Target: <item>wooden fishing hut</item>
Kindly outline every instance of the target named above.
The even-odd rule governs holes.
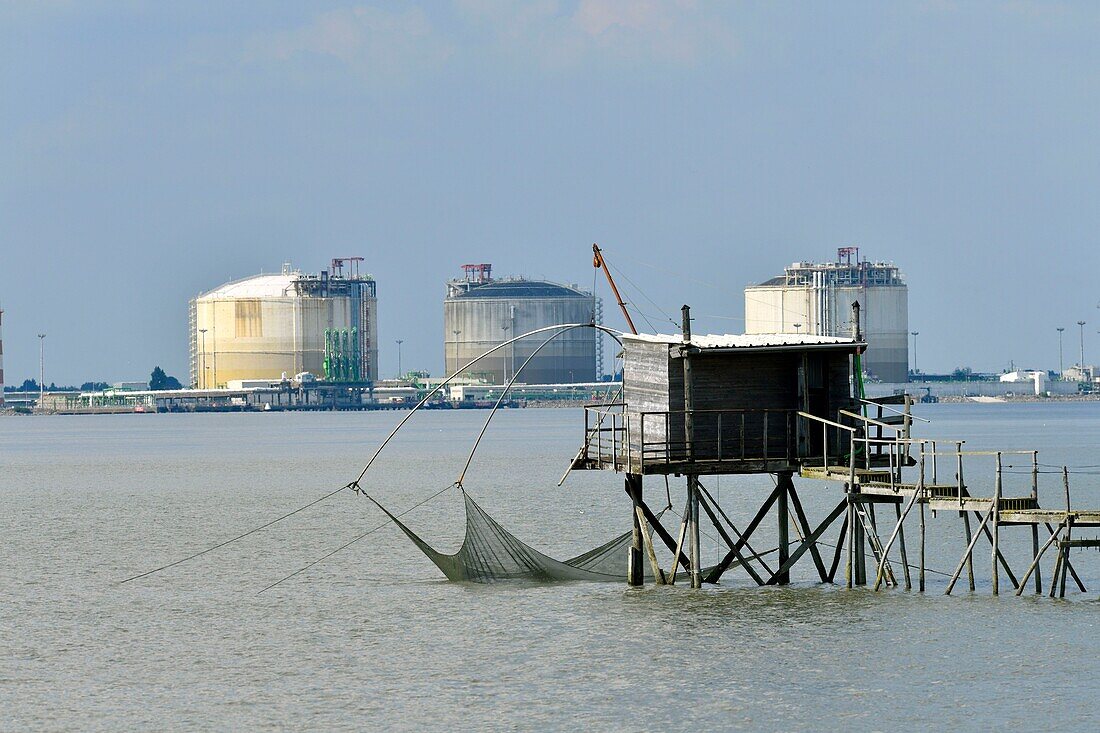
[[[691,336],[689,308],[685,305],[682,335],[628,334],[623,337],[623,382],[621,402],[586,407],[586,442],[572,467],[622,472],[632,501],[636,539],[628,571],[630,584],[641,584],[644,573],[642,552],[647,553],[656,582],[674,581],[679,565],[689,572],[695,588],[704,580],[715,583],[736,561],[760,584],[786,584],[791,566],[806,551],[811,552],[824,582],[829,576],[816,544],[817,537],[841,513],[842,506],[817,530],[810,528],[791,479],[805,460],[831,454],[840,462],[845,447],[836,432],[814,430],[810,416],[833,422],[841,411],[855,411],[859,402],[853,395],[857,357],[866,347],[855,330],[851,338],[799,334]],[[742,532],[733,525],[700,481],[701,475],[776,474],[777,486]],[[661,526],[643,498],[644,475],[687,476],[688,500],[678,538],[673,538]],[[780,566],[773,571],[749,545],[749,537],[775,505],[778,516]],[[699,510],[703,510],[730,549],[721,563],[705,571],[700,565]],[[676,559],[669,574],[659,569],[649,533],[655,530]],[[788,516],[792,508],[804,543],[789,553]],[[762,576],[745,558],[753,557],[764,571]]]

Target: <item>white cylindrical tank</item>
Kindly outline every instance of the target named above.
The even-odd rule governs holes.
[[[336,329],[357,335],[357,381],[377,380],[377,324],[375,282],[368,277],[329,277],[327,271],[315,276],[285,269],[281,274],[255,276],[232,282],[198,296],[191,303],[190,321],[192,364],[192,384],[199,388],[215,388],[237,380],[267,379],[280,381],[284,374],[310,373],[320,378],[325,374],[326,330]]]
[[[575,288],[550,282],[520,279],[504,279],[481,282],[451,281],[444,305],[444,340],[446,371],[448,376],[485,351],[514,337],[542,327],[562,324],[591,323],[594,317],[594,300],[591,294]],[[591,328],[578,328],[563,334],[541,350],[517,378],[517,382],[532,384],[552,384],[595,381],[596,377],[597,331]],[[500,350],[464,371],[466,375],[496,384],[505,383],[551,333],[546,333],[530,337]]]

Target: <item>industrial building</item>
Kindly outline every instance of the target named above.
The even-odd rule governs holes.
[[[492,279],[490,264],[463,265],[465,277],[447,282],[447,294],[444,304],[444,338],[446,374],[450,376],[485,351],[512,338],[539,328],[560,324],[602,322],[601,300],[578,288],[545,281],[520,278]],[[532,384],[563,384],[595,381],[602,367],[602,340],[595,329],[581,328],[564,333],[542,349],[522,372],[517,382]],[[551,333],[529,337],[498,351],[463,372],[464,376],[494,384],[505,384]]]
[[[358,272],[362,257],[333,258],[330,269],[307,275],[284,264],[280,274],[262,274],[234,281],[197,296],[190,303],[191,384],[199,389],[221,388],[233,381],[258,379],[277,380],[307,372],[317,378],[333,382],[362,383],[378,379],[376,284],[372,277]]]
[[[860,260],[858,247],[839,248],[837,261],[829,263],[796,262],[785,269],[784,274],[745,289],[746,334],[799,333],[820,336],[847,336],[851,334],[850,316],[852,303],[857,300],[861,305],[862,333],[869,346],[862,362],[868,375],[881,381],[898,383],[908,381],[908,291],[900,270],[892,264]]]

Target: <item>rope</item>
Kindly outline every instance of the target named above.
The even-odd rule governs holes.
[[[302,573],[338,553],[377,531],[392,522],[388,517],[384,522],[363,533],[346,543],[288,575],[258,591],[257,595],[265,592]],[[454,487],[462,488],[460,484],[456,482],[449,485],[406,510],[394,516],[398,518],[402,517],[436,498]],[[362,494],[370,498],[362,489],[355,485],[353,491],[358,494]]]
[[[247,531],[237,536],[184,558],[125,579],[118,582],[120,585],[161,571],[175,566],[196,558],[237,541],[269,527],[304,510],[316,505],[337,494],[347,489],[359,490],[357,482],[352,482],[309,503],[260,526]]]

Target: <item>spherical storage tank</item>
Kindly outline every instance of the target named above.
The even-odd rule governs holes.
[[[355,269],[348,275],[336,267],[345,260],[333,260],[334,270],[308,275],[285,266],[280,274],[258,275],[231,282],[200,295],[191,301],[190,316],[191,366],[192,385],[201,388],[218,388],[237,380],[273,380],[308,372],[321,379],[346,382],[374,381],[377,377],[377,325],[375,281],[369,276],[360,276]]]
[[[521,279],[492,279],[488,277],[488,266],[478,266],[479,276],[448,282],[448,294],[444,304],[445,363],[448,376],[487,350],[512,338],[542,327],[562,324],[591,323],[594,317],[599,323],[600,303],[591,294],[572,287],[545,281]],[[536,384],[551,384],[594,381],[597,376],[598,337],[596,329],[580,328],[564,333],[542,349],[518,376],[517,383]],[[463,371],[466,376],[483,379],[493,384],[504,384],[553,332],[545,332],[503,348]]]

